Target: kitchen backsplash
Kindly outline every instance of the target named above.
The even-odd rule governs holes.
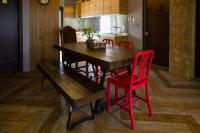
[[[75,18],[64,18],[64,26],[70,26],[77,30],[78,31],[82,30],[84,28],[91,26],[93,26],[96,31],[100,31],[100,17],[95,17],[91,18],[83,18],[79,19]]]
[[[64,26],[70,26],[77,30],[77,31],[81,31],[84,28],[90,26],[94,26],[95,30],[100,32],[101,31],[106,31],[106,29],[101,29],[104,28],[108,28],[108,27],[111,29],[107,31],[111,31],[109,32],[114,33],[117,31],[115,31],[116,29],[112,27],[120,27],[120,32],[124,32],[127,33],[128,21],[127,15],[105,15],[111,19],[107,20],[111,22],[106,23],[104,21],[103,25],[105,24],[109,24],[109,26],[103,26],[102,27],[102,23],[104,20],[103,21],[101,20],[101,16],[97,17],[85,18],[76,19],[78,18],[64,18]],[[104,17],[102,17],[102,18],[106,18]]]

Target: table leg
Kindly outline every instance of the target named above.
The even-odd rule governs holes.
[[[99,100],[96,100],[95,104],[94,111],[96,115],[102,113],[103,112],[105,108],[105,104],[101,102],[103,101],[101,99],[97,99]],[[106,70],[104,69],[102,69],[103,75],[101,77],[100,82],[100,86],[104,87],[102,86],[104,86],[104,83],[106,75]]]
[[[95,65],[95,76],[96,82],[98,85],[99,77],[98,79],[99,73],[98,67],[99,69],[98,65]]]

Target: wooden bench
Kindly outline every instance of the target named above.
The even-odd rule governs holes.
[[[48,79],[57,89],[60,94],[65,98],[67,103],[70,105],[69,110],[67,125],[67,130],[71,130],[74,126],[87,120],[93,120],[95,117],[94,110],[92,102],[102,97],[103,92],[105,89],[99,86],[93,82],[88,80],[86,77],[79,74],[71,71],[65,70],[63,68],[59,63],[47,62],[44,62],[37,64],[38,69],[42,72],[44,76],[41,87],[43,88],[43,83],[45,79]],[[84,118],[76,122],[72,123],[71,122],[71,118],[72,112],[73,112],[82,107],[90,104],[91,113],[92,115]]]

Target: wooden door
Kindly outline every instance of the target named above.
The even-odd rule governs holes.
[[[200,1],[198,0],[197,1],[197,6],[196,10],[197,8],[196,19],[196,46],[195,50],[196,48],[195,55],[195,73],[196,77],[200,78]]]
[[[9,0],[7,4],[2,4],[0,1],[0,72],[13,72],[18,70],[19,62],[19,47],[20,39],[19,21],[20,23],[19,14],[19,0]]]
[[[159,66],[169,67],[169,0],[145,0],[144,7],[144,14],[145,12],[144,19],[145,26],[144,29],[144,49],[153,49],[155,52],[154,64],[161,65]]]

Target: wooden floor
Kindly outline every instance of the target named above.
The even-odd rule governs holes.
[[[105,112],[97,116],[96,120],[86,122],[78,126],[71,132],[74,133],[200,133],[200,81],[184,82],[175,82],[171,79],[166,71],[157,68],[153,68],[151,75],[150,85],[153,110],[155,116],[149,117],[147,114],[147,106],[142,103],[135,104],[135,114],[137,127],[134,131],[130,129],[130,122],[129,115],[127,112],[119,110],[115,107],[112,108],[112,113],[109,114]],[[33,73],[0,75],[0,133],[35,133],[39,132],[46,133],[66,133],[67,107],[63,98],[56,92],[54,88],[50,88],[45,92],[40,92],[40,85],[42,77],[39,72],[31,72]],[[76,114],[73,119],[78,119],[78,115],[85,115],[87,112],[87,107]],[[141,95],[145,95],[141,92],[136,92]]]

